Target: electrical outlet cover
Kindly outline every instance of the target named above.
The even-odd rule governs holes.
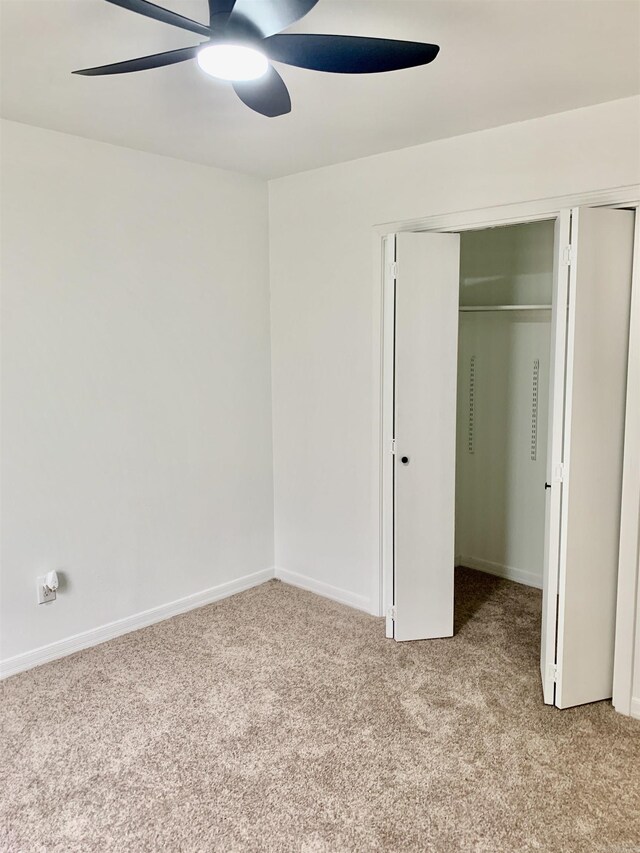
[[[56,599],[56,591],[52,591],[45,587],[46,574],[37,578],[37,598],[38,604],[43,604],[51,602]]]

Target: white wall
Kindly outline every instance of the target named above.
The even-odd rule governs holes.
[[[378,392],[379,289],[375,287],[377,257],[372,229],[375,224],[626,185],[640,181],[640,98],[631,98],[459,137],[275,180],[270,183],[270,229],[276,564],[350,596],[360,595],[372,610],[378,606],[379,571]]]
[[[459,339],[456,480],[456,554],[460,564],[488,571],[541,588],[543,579],[546,465],[551,311],[460,312]],[[460,239],[460,305],[551,305],[554,252],[554,221],[543,221],[524,225],[463,232]],[[536,437],[532,438],[534,360],[538,365]],[[470,360],[474,358],[473,430],[470,446]]]
[[[3,480],[1,655],[4,659],[273,566],[272,443],[271,431],[267,197],[266,184],[247,177],[8,122],[2,122]],[[35,576],[47,568],[64,569],[65,583],[55,603],[37,606]]]

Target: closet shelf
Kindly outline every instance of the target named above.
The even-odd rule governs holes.
[[[510,305],[489,305],[459,306],[459,312],[477,312],[510,311],[535,310],[551,310],[552,306],[548,304],[518,305],[508,304]]]

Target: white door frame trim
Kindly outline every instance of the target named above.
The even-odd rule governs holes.
[[[639,208],[640,202],[640,183],[565,196],[475,209],[382,224],[374,226],[372,238],[374,304],[373,367],[376,381],[373,402],[374,452],[372,483],[379,493],[372,503],[375,539],[372,544],[375,568],[372,584],[372,603],[378,616],[387,616],[392,603],[388,593],[392,587],[389,543],[392,538],[392,513],[393,489],[388,477],[389,467],[384,458],[391,452],[391,439],[389,409],[393,404],[393,396],[389,389],[388,377],[393,374],[393,353],[389,351],[389,290],[392,285],[392,274],[385,249],[386,238],[403,231],[447,231],[456,232],[557,218],[562,210],[585,206],[626,206]],[[616,639],[616,665],[614,679],[614,695],[628,695],[620,686],[627,683],[630,703],[634,645],[640,637],[636,614],[623,607],[625,617],[620,619]],[[621,540],[625,545],[620,552],[619,575],[619,589],[638,592],[638,542],[640,538],[640,519],[629,510],[622,513]],[[633,432],[629,427],[640,422],[640,391],[632,388],[627,397],[627,427],[625,436],[623,501],[633,498],[637,472],[632,468],[640,453],[640,431]],[[640,282],[640,261],[634,265],[633,305],[635,306],[630,331],[629,355],[640,352],[640,324],[637,320]],[[630,713],[623,699],[619,699],[615,707],[623,713]],[[636,239],[636,258],[640,258],[640,248]],[[630,364],[630,377],[638,371]],[[635,556],[629,543],[636,542]],[[626,599],[619,598],[619,607]]]

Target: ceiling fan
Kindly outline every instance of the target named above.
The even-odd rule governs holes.
[[[196,58],[203,71],[215,77],[232,82],[234,90],[243,102],[253,110],[266,116],[273,117],[291,112],[291,101],[286,85],[270,61],[274,61],[313,70],[349,74],[384,72],[423,65],[433,61],[439,52],[438,45],[415,42],[341,35],[289,34],[280,32],[307,14],[317,4],[317,0],[209,0],[209,26],[205,25],[143,0],[106,0],[128,10],[204,36],[206,41],[194,46],[73,72],[80,75],[93,76],[133,72],[165,66]]]

